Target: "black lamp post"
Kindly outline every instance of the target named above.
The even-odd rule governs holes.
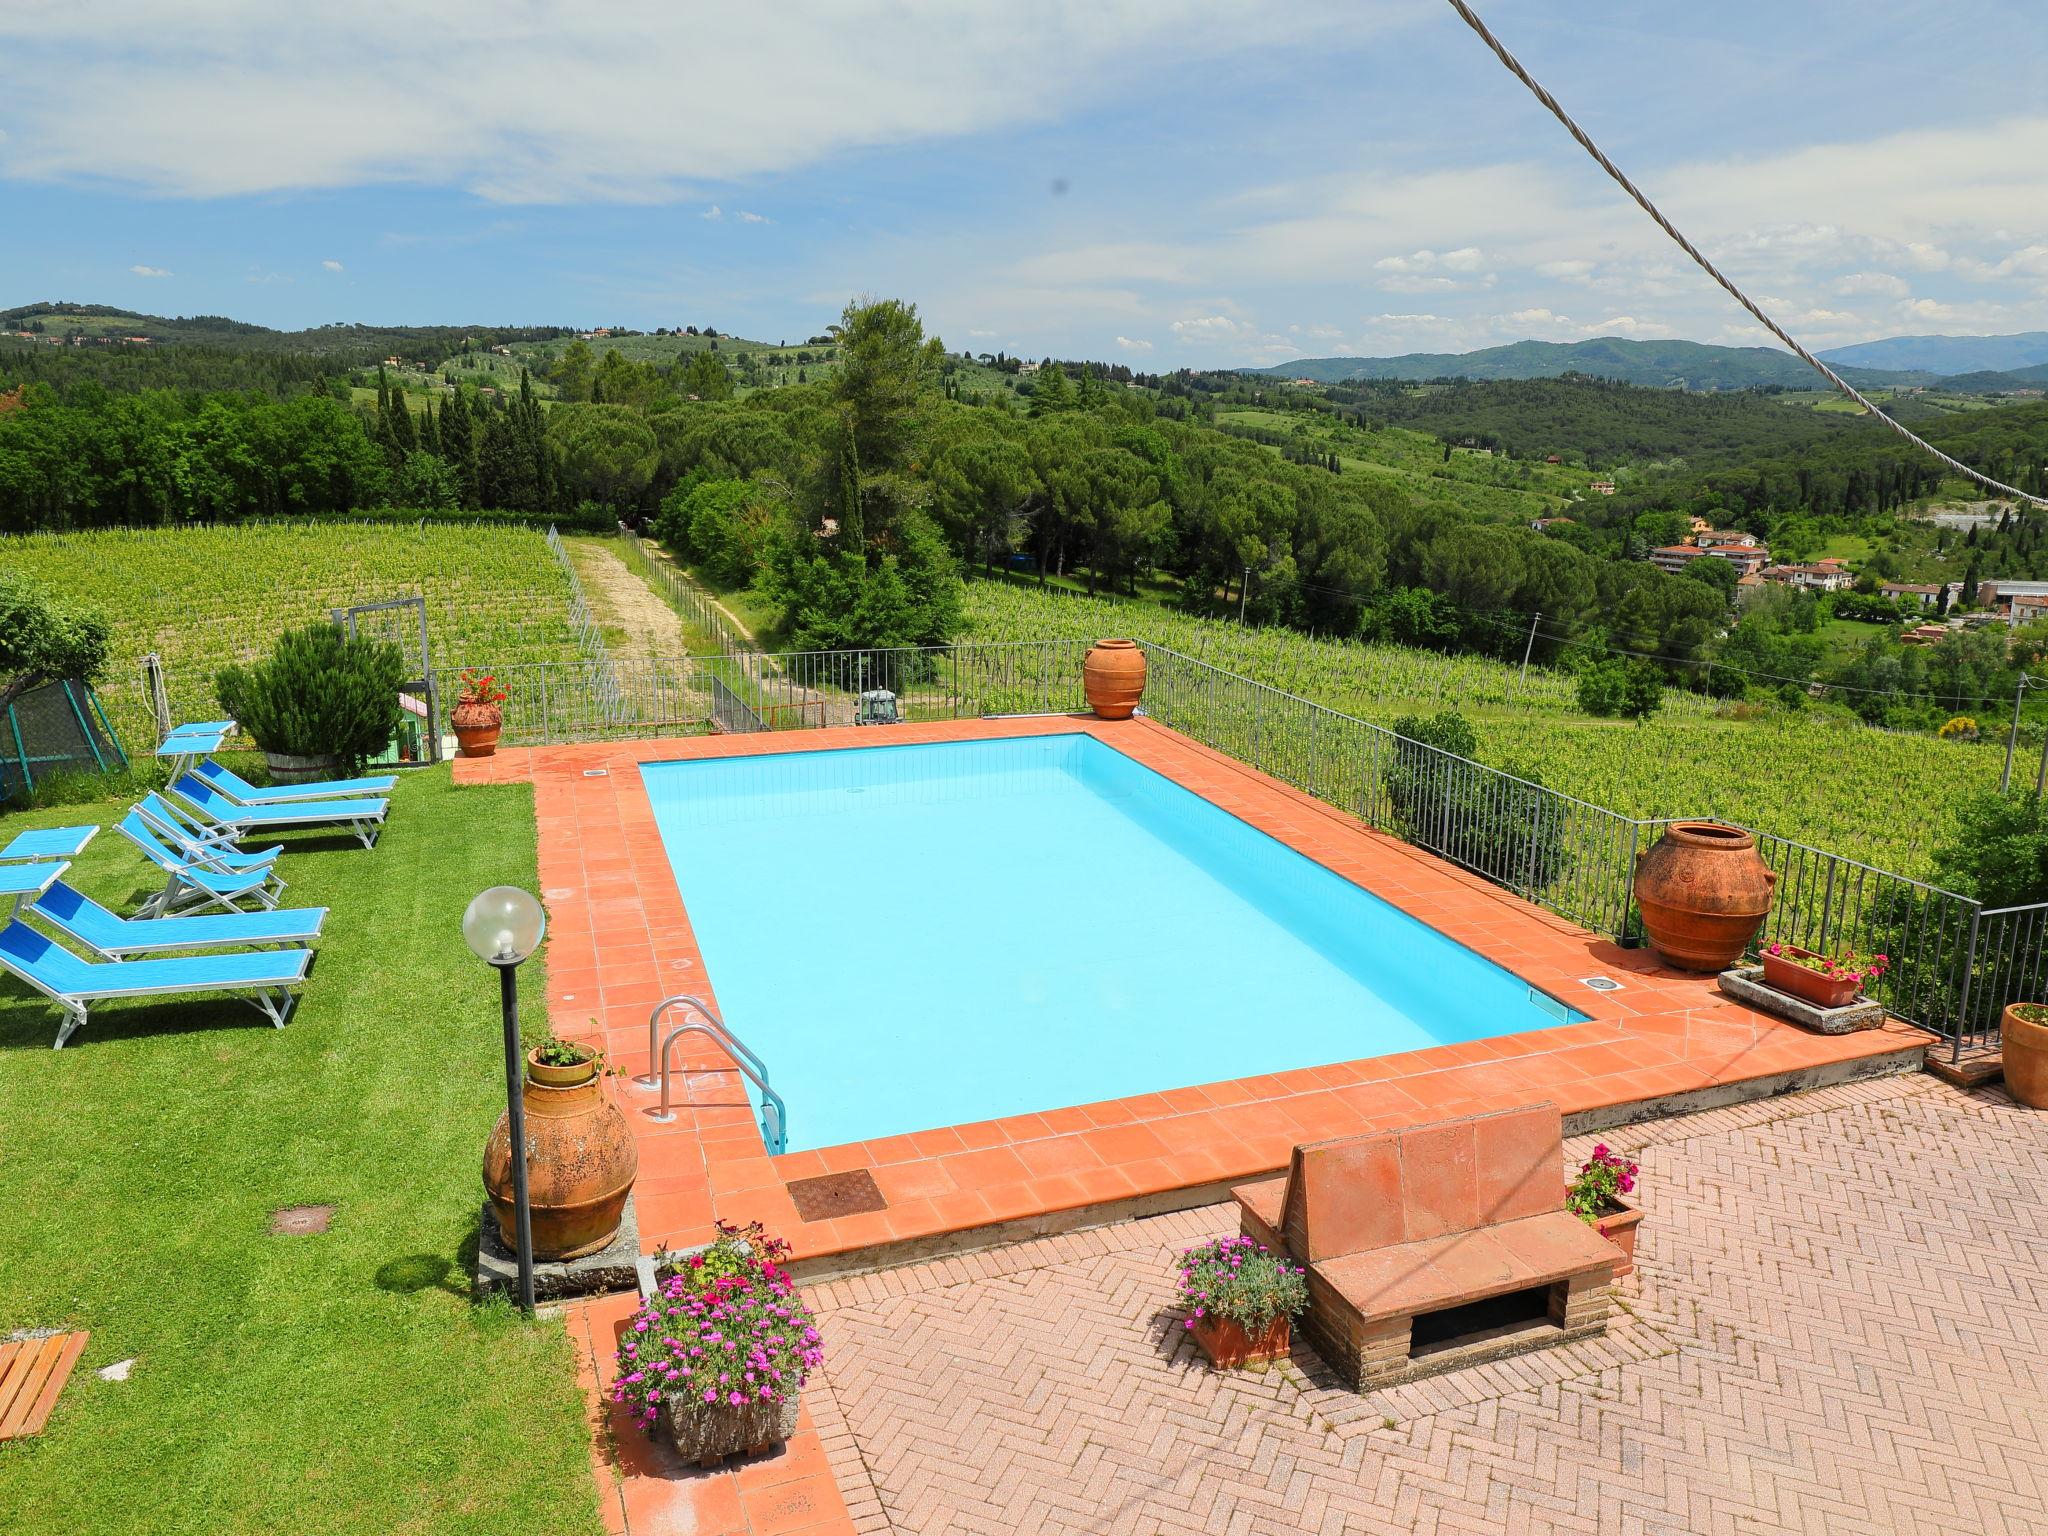
[[[531,1314],[535,1304],[533,1259],[522,1088],[523,1068],[517,1013],[517,967],[535,951],[545,933],[545,914],[537,898],[521,888],[497,885],[477,895],[466,909],[462,923],[465,940],[474,953],[497,969],[500,977],[509,1141],[514,1194],[521,1308]]]

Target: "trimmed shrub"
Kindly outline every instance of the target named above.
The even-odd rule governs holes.
[[[268,660],[222,668],[216,678],[216,692],[223,706],[266,752],[299,756],[334,756],[351,766],[383,752],[400,725],[399,689],[404,677],[404,659],[397,646],[362,635],[351,636],[334,624],[318,622],[281,634]]]

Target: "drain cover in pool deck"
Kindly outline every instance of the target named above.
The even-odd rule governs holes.
[[[811,1177],[790,1182],[787,1188],[802,1221],[807,1223],[841,1216],[884,1210],[887,1205],[870,1171],[862,1169],[850,1172]]]
[[[309,1235],[326,1232],[336,1207],[330,1205],[307,1205],[282,1208],[274,1212],[271,1229],[272,1235]]]

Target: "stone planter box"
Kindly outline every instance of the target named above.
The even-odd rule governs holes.
[[[1596,1218],[1594,1224],[1601,1235],[1624,1253],[1624,1262],[1615,1269],[1613,1277],[1617,1280],[1633,1272],[1637,1230],[1644,1214],[1641,1208],[1628,1200],[1617,1197],[1609,1201]]]
[[[1861,997],[1840,1008],[1824,1008],[1765,983],[1761,965],[1723,971],[1718,980],[1719,989],[1725,994],[1755,1008],[1824,1034],[1839,1034],[1878,1027],[1886,1017],[1883,1004]]]
[[[702,1405],[677,1411],[664,1405],[659,1422],[660,1435],[682,1458],[708,1467],[732,1456],[766,1452],[795,1435],[801,1410],[800,1396],[782,1402],[741,1405]]]
[[[1214,1368],[1226,1370],[1250,1367],[1262,1369],[1274,1361],[1288,1357],[1291,1346],[1291,1326],[1289,1317],[1283,1314],[1272,1319],[1263,1331],[1254,1336],[1234,1320],[1212,1315],[1194,1319],[1193,1336]]]

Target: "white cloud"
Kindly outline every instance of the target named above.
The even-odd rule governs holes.
[[[1346,45],[1413,22],[1412,7],[1355,7],[1319,0],[1273,12],[1212,0],[1161,8],[1141,0],[1053,0],[1032,7],[976,7],[878,0],[795,0],[770,8],[617,0],[605,6],[502,5],[499,0],[449,0],[424,10],[392,0],[281,9],[262,0],[167,6],[160,0],[105,0],[90,7],[0,7],[0,44],[9,58],[8,140],[0,146],[0,175],[116,182],[163,193],[210,197],[378,183],[452,185],[505,202],[652,201],[822,162],[851,150],[1027,126],[1118,90],[1134,60],[1168,76],[1187,61]],[[774,88],[747,67],[694,71],[678,90],[678,60],[773,61]],[[593,109],[627,101],[631,111]]]
[[[1149,352],[1153,350],[1153,345],[1150,341],[1118,335],[1114,338],[1118,346],[1128,351],[1143,352]]]
[[[134,264],[128,270],[135,276],[146,278],[167,278],[173,275],[170,271],[158,267],[142,264]]]
[[[321,262],[321,266],[326,270],[332,272],[340,272],[344,270],[344,265],[341,261],[333,259],[326,259]]]
[[[722,219],[724,215],[720,205],[713,204],[698,215],[703,219],[716,221]]]
[[[1902,278],[1894,274],[1881,272],[1854,272],[1837,279],[1833,285],[1834,292],[1844,295],[1871,295],[1884,298],[1903,299],[1910,294],[1910,285]]]
[[[739,222],[753,224],[765,224],[773,222],[765,216],[743,210],[736,212],[735,217]]]
[[[1216,314],[1188,318],[1172,322],[1171,329],[1175,336],[1183,341],[1211,342],[1237,339],[1255,334],[1255,328],[1223,315]]]

